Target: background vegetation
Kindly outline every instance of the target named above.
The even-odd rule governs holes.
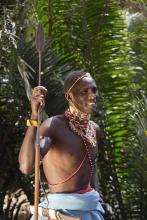
[[[0,93],[0,117],[1,121],[0,148],[0,208],[6,219],[17,219],[17,215],[21,220],[24,207],[28,201],[33,203],[33,173],[28,177],[23,176],[19,171],[17,159],[20,146],[25,130],[25,120],[30,111],[28,98],[32,87],[37,84],[38,64],[38,55],[35,46],[35,32],[39,19],[45,28],[46,41],[45,48],[42,59],[42,84],[50,90],[47,99],[46,111],[47,115],[54,115],[63,112],[66,107],[63,91],[63,80],[66,73],[71,70],[80,69],[85,69],[91,73],[95,79],[99,90],[99,104],[97,113],[93,118],[104,128],[106,135],[106,139],[99,143],[98,168],[98,174],[100,182],[100,190],[105,199],[112,205],[114,214],[113,219],[118,220],[147,220],[147,125],[146,121],[147,117],[146,80],[147,63],[146,59],[147,45],[147,2],[140,0],[126,0],[122,1],[110,0],[54,0],[12,1],[2,1],[2,6],[0,10],[0,52],[1,56],[0,71],[0,80],[1,84]]]

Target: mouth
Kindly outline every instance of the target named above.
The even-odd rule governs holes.
[[[92,105],[92,106],[97,104],[95,103],[97,102],[89,102],[88,105]]]
[[[88,103],[88,106],[87,107],[93,111],[95,110],[97,105],[96,106],[96,102],[92,102]]]
[[[95,111],[96,107],[96,102],[90,102],[88,103],[87,104],[87,112],[88,110],[90,114],[91,113]]]

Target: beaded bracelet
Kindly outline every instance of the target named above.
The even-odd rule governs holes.
[[[29,119],[28,118],[26,125],[28,126],[32,126],[37,127],[38,125],[38,121],[37,120]]]

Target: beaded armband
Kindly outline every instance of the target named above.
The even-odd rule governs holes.
[[[29,126],[37,127],[38,125],[38,121],[37,120],[29,119],[28,118],[26,125]]]

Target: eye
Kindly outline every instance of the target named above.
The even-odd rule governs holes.
[[[97,93],[97,88],[95,86],[93,89],[92,87],[92,92],[95,93]]]
[[[82,91],[81,90],[81,94],[87,94],[88,92],[88,90],[86,89]]]

